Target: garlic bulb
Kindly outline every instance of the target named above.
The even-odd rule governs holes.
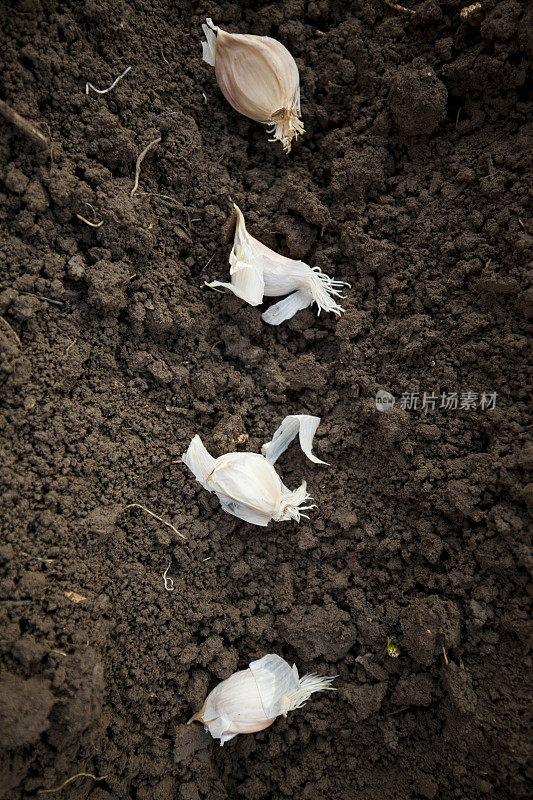
[[[187,722],[201,721],[214,738],[220,739],[221,746],[240,733],[252,733],[260,731],[271,725],[279,715],[284,716],[289,712],[303,706],[312,693],[323,690],[336,690],[330,685],[335,676],[321,677],[310,673],[300,679],[295,665],[291,668],[287,662],[278,655],[270,654],[250,663],[248,669],[236,672],[216,686],[207,697],[201,710]]]
[[[214,25],[210,18],[202,26],[207,41],[202,43],[204,61],[214,67],[218,85],[230,105],[241,114],[256,121],[273,126],[269,132],[274,134],[272,141],[280,140],[286,153],[290,151],[292,139],[305,132],[303,124],[300,119],[300,93],[298,68],[291,54],[281,43],[269,37],[229,33]]]
[[[302,504],[312,499],[306,490],[305,480],[298,489],[291,491],[284,484],[273,465],[297,434],[303,451],[310,460],[318,464],[326,463],[312,454],[312,441],[321,418],[308,415],[290,415],[285,418],[269,443],[263,445],[262,454],[239,452],[228,453],[216,459],[210,455],[198,435],[193,438],[186,453],[182,455],[182,460],[205,489],[216,494],[224,511],[252,524],[266,526],[271,520],[279,522],[293,519],[299,523],[302,512],[316,506]]]
[[[347,283],[333,279],[321,272],[318,267],[311,267],[303,262],[294,260],[276,253],[253,237],[247,231],[243,214],[239,208],[234,204],[237,217],[234,244],[229,258],[231,283],[216,281],[206,284],[209,288],[223,287],[228,289],[240,298],[254,306],[262,303],[264,297],[290,295],[272,306],[261,315],[264,322],[275,325],[293,317],[298,311],[306,308],[314,302],[318,307],[318,315],[323,310],[340,316],[344,309],[336,301],[333,297],[343,297],[338,290]]]

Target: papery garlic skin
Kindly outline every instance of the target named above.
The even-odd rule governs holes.
[[[207,41],[202,43],[204,61],[214,67],[218,85],[230,105],[241,114],[264,124],[272,125],[273,141],[280,140],[286,153],[291,150],[292,139],[306,131],[300,119],[300,92],[298,68],[290,52],[278,41],[269,37],[229,33],[214,25],[210,18],[202,26]]]
[[[239,452],[225,454],[216,459],[210,455],[198,435],[193,438],[186,453],[182,455],[182,460],[205,489],[216,494],[223,510],[249,523],[264,527],[272,521],[278,522],[292,520],[299,522],[303,512],[315,506],[303,504],[312,499],[307,492],[305,480],[294,492],[287,488],[272,465],[298,433],[303,452],[315,463],[326,464],[312,454],[312,443],[320,418],[307,415],[291,415],[284,419],[270,443],[264,444],[262,454]]]
[[[252,305],[260,305],[264,297],[290,295],[272,306],[262,314],[262,320],[269,324],[277,325],[290,318],[296,313],[314,303],[318,305],[318,315],[322,311],[331,312],[339,316],[344,310],[334,298],[343,296],[338,289],[347,283],[333,279],[321,272],[318,267],[311,267],[303,262],[280,255],[247,233],[243,212],[234,204],[237,217],[234,244],[229,258],[231,283],[216,281],[205,284],[211,288],[222,287],[230,290],[237,296]]]
[[[320,422],[320,418],[312,415],[302,414],[298,415],[289,415],[285,417],[269,442],[264,444],[261,449],[261,454],[273,465],[297,435],[299,436],[299,443],[302,450],[309,460],[317,464],[329,465],[326,462],[316,457],[312,452],[313,439]]]
[[[314,674],[309,674],[300,679],[295,665],[291,668],[287,662],[278,655],[270,654],[250,663],[248,669],[239,671],[217,685],[208,696],[201,710],[190,719],[188,724],[194,721],[201,721],[214,738],[220,739],[221,746],[240,733],[253,733],[264,729],[272,724],[278,716],[286,716],[288,712],[303,706],[313,692],[324,690],[334,690],[331,684],[335,677],[320,677]]]

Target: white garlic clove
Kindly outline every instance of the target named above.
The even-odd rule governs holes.
[[[235,673],[215,687],[206,699],[201,711],[191,717],[188,724],[194,721],[202,722],[214,738],[220,738],[221,747],[224,743],[240,733],[253,733],[264,729],[274,722],[275,717],[267,718],[263,708],[257,684],[251,672],[247,669]]]
[[[244,217],[240,209],[235,205],[237,220],[233,247],[229,258],[231,283],[216,281],[206,284],[210,288],[222,287],[228,289],[251,305],[258,305],[267,297],[290,296],[274,305],[262,314],[262,319],[269,324],[277,325],[293,316],[298,311],[316,302],[319,315],[321,310],[340,315],[344,309],[336,302],[335,297],[343,297],[339,290],[347,283],[330,278],[317,268],[284,256],[275,252],[249,234],[246,228]]]
[[[235,452],[226,454],[217,459],[215,468],[208,480],[207,487],[215,491],[219,496],[235,501],[251,510],[271,518],[277,514],[280,505],[282,492],[281,480],[269,462],[260,454]]]
[[[220,683],[210,692],[201,710],[190,719],[188,724],[194,721],[202,722],[214,738],[220,739],[221,746],[227,741],[240,733],[251,733],[260,731],[271,725],[278,716],[286,716],[288,712],[301,707],[315,691],[334,690],[331,684],[335,677],[321,677],[311,674],[299,679],[298,670],[294,664],[292,668],[285,660],[274,654],[270,654],[250,663],[248,669],[239,671]]]
[[[285,418],[271,442],[263,446],[263,454],[237,452],[225,454],[216,459],[209,454],[198,435],[193,438],[186,453],[182,455],[182,460],[205,489],[216,494],[224,511],[254,525],[265,526],[272,520],[277,522],[292,520],[299,522],[304,512],[315,506],[303,504],[312,499],[307,492],[305,480],[294,492],[287,488],[272,465],[298,433],[302,449],[312,462],[325,464],[312,454],[312,441],[321,418],[305,415],[293,415]]]
[[[281,43],[272,38],[252,35],[231,34],[214,25],[210,18],[202,27],[207,41],[202,43],[204,61],[214,67],[218,84],[225,97],[235,110],[247,117],[264,124],[272,125],[273,141],[280,140],[286,152],[290,152],[292,139],[305,132],[303,124],[300,119],[300,93],[298,68],[291,54]]]

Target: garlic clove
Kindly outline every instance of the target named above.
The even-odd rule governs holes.
[[[215,687],[208,696],[201,711],[190,719],[188,724],[193,721],[199,721],[203,723],[214,738],[220,738],[221,747],[224,743],[240,733],[253,733],[264,729],[274,722],[275,716],[268,718],[265,713],[256,681],[250,670],[246,669],[235,673]]]
[[[224,455],[217,459],[215,468],[209,478],[208,483],[208,488],[229,499],[235,500],[253,510],[272,516],[277,512],[281,498],[281,480],[271,464],[260,454],[235,452]]]
[[[318,305],[318,315],[323,310],[340,316],[344,309],[337,302],[335,298],[343,296],[340,291],[345,282],[336,280],[321,272],[318,267],[311,267],[304,262],[289,258],[275,252],[249,234],[246,228],[244,217],[240,209],[235,205],[237,220],[233,247],[229,258],[231,283],[216,281],[205,284],[211,288],[222,287],[230,290],[237,296],[254,306],[260,304],[265,297],[290,296],[272,306],[262,314],[262,319],[269,324],[277,325],[293,316],[298,311],[314,303]]]
[[[225,454],[216,459],[209,454],[198,435],[193,438],[182,460],[205,489],[216,494],[223,510],[249,523],[264,527],[272,520],[277,522],[292,520],[299,522],[303,511],[316,507],[312,505],[304,505],[311,497],[307,492],[305,481],[293,491],[287,488],[273,466],[279,455],[287,449],[289,443],[299,434],[300,446],[309,459],[315,463],[326,464],[312,454],[312,443],[320,418],[309,415],[292,415],[286,417],[274,435],[272,441],[264,445],[262,454],[237,452]]]
[[[312,447],[314,436],[320,422],[320,417],[302,414],[300,415],[290,415],[284,418],[282,422],[274,434],[271,441],[263,445],[261,450],[262,454],[270,464],[274,464],[280,456],[288,447],[298,433],[300,446],[305,455],[314,463],[328,465],[328,463],[316,457],[312,452]]]
[[[300,679],[295,665],[291,667],[284,659],[274,654],[270,654],[250,663],[248,669],[237,672],[216,686],[208,695],[201,710],[190,719],[188,724],[194,721],[201,721],[213,737],[220,739],[221,746],[227,741],[240,733],[251,733],[260,731],[271,725],[278,716],[286,716],[288,712],[302,707],[314,692],[325,690],[334,690],[331,684],[335,676],[325,677],[309,674]]]
[[[298,68],[291,54],[280,42],[269,37],[228,33],[212,23],[210,18],[202,26],[207,41],[202,43],[204,61],[214,67],[218,84],[225,97],[235,110],[247,117],[264,124],[272,125],[273,141],[280,140],[286,152],[290,152],[292,139],[305,132],[303,124],[300,119],[300,93]]]

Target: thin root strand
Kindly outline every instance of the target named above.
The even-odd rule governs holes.
[[[38,790],[38,794],[52,793],[60,791],[66,786],[74,780],[79,777],[87,777],[92,779],[95,781],[100,781],[104,780],[109,776],[105,775],[99,777],[92,774],[92,773],[81,772],[72,776],[63,782],[60,786],[49,789],[42,789]]]
[[[115,80],[108,88],[102,90],[97,88],[91,83],[87,82],[86,85],[86,95],[90,94],[89,93],[89,88],[99,94],[104,94],[108,92],[115,87],[120,80],[131,70],[131,66],[128,66]]]
[[[186,538],[173,524],[165,520],[144,506],[138,503],[128,504],[125,508],[127,509],[136,507],[141,509],[160,522],[171,529],[180,537],[186,541]]]
[[[90,226],[90,227],[97,228],[101,227],[104,223],[103,219],[100,222],[96,223],[92,222],[88,220],[80,214],[76,214],[77,218],[81,221]]]
[[[167,574],[172,562],[170,560],[168,564],[168,565],[164,572],[162,574],[162,578],[163,576],[165,590],[169,591],[173,591],[174,589],[174,583],[172,578],[167,578]]]
[[[130,194],[130,198],[134,196],[138,189],[141,165],[146,155],[151,148],[162,141],[160,136],[147,145],[140,154],[136,161],[135,176],[134,186],[133,187]]]
[[[16,290],[21,294],[37,297],[38,299],[60,306],[64,306],[64,301],[55,300],[45,296],[31,292],[20,289]],[[0,288],[10,288],[10,287],[0,283]]]
[[[405,7],[396,3],[391,0],[383,0],[389,7],[402,13],[410,15],[415,15],[417,11]]]
[[[65,351],[65,357],[68,356],[68,355],[70,351],[76,344],[78,340],[76,337],[75,339],[70,342]]]

